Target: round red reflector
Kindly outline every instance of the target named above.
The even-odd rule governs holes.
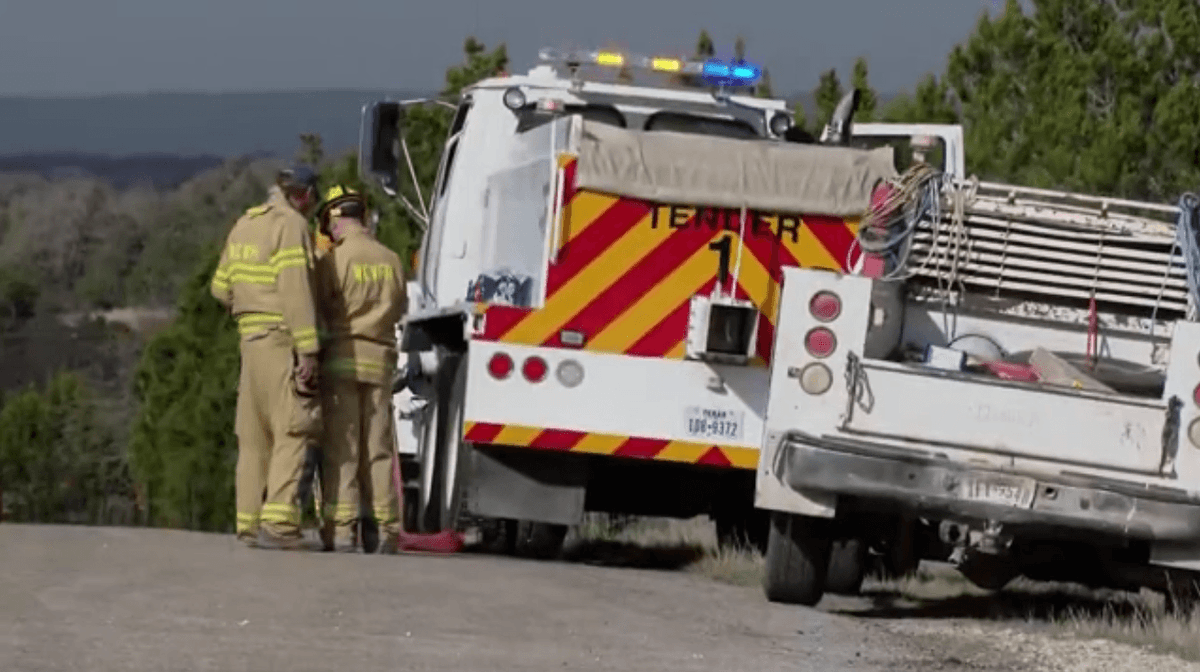
[[[501,353],[495,353],[489,361],[488,366],[489,374],[494,378],[502,380],[508,377],[511,373],[514,367],[513,361],[507,354]]]
[[[832,331],[824,327],[816,327],[808,332],[805,341],[806,348],[811,355],[818,358],[823,358],[832,354],[836,347],[836,339]]]
[[[1200,385],[1197,385],[1193,392],[1193,399],[1196,404],[1200,407]]]
[[[824,322],[828,322],[835,319],[839,316],[841,308],[840,300],[838,296],[831,292],[823,291],[815,294],[810,301],[810,312],[816,319]]]
[[[531,356],[525,360],[522,369],[523,376],[530,382],[540,382],[545,379],[548,372],[548,365],[542,358],[535,356]]]

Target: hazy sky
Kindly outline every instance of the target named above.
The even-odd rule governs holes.
[[[460,60],[464,36],[474,34],[490,46],[507,41],[514,71],[528,69],[542,46],[622,46],[639,53],[692,51],[699,29],[708,28],[720,49],[730,51],[737,34],[746,38],[748,58],[767,66],[780,93],[813,88],[820,71],[835,66],[846,80],[855,56],[867,56],[875,89],[887,92],[908,88],[925,72],[942,70],[949,49],[968,35],[982,10],[1001,7],[999,0],[606,0],[583,2],[557,0],[0,0],[0,95],[183,91],[273,90],[303,88],[429,89],[441,86],[445,68]]]

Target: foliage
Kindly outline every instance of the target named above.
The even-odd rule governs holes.
[[[1200,5],[1172,0],[1034,0],[1032,13],[1027,15],[1016,0],[1009,0],[1000,17],[981,16],[971,37],[951,53],[946,74],[951,92],[961,104],[970,169],[982,176],[1036,186],[1100,192],[1119,196],[1173,200],[1200,181],[1200,107],[1200,58]]]
[[[859,57],[855,62],[853,71],[851,87],[860,91],[860,101],[854,120],[865,122],[870,122],[875,119],[878,105],[878,96],[869,83],[868,66],[865,58]]]
[[[61,371],[42,391],[32,386],[23,391],[5,396],[0,416],[0,481],[5,493],[5,505],[9,519],[26,522],[59,523],[69,522],[110,523],[113,517],[107,506],[109,497],[127,495],[131,492],[129,476],[122,452],[111,427],[106,425],[98,399],[77,374]]]
[[[959,122],[959,114],[950,97],[948,82],[928,73],[920,80],[912,94],[905,92],[895,98],[884,107],[882,115],[884,121],[895,123],[940,123],[953,124]]]
[[[821,132],[831,119],[837,105],[845,93],[836,69],[831,69],[822,73],[818,84],[813,93],[814,101],[817,108],[817,114],[815,134],[819,136]]]
[[[219,259],[219,246],[213,244],[183,290],[175,323],[148,342],[134,377],[134,393],[140,408],[133,426],[129,451],[134,475],[144,492],[149,524],[205,530],[230,530],[233,522],[233,470],[237,453],[233,427],[239,364],[238,337],[233,321],[209,294],[209,282]]]

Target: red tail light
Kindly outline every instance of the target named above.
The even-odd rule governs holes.
[[[1200,406],[1200,385],[1197,385],[1193,392],[1193,399],[1197,406]]]
[[[815,294],[810,301],[810,313],[818,320],[824,322],[828,322],[837,318],[840,314],[841,306],[840,299],[836,294],[826,291],[822,291]]]
[[[836,338],[830,329],[823,327],[816,327],[809,331],[805,339],[805,344],[806,348],[811,355],[818,358],[823,358],[832,354],[836,347]]]
[[[537,356],[531,356],[525,360],[522,369],[523,376],[530,382],[540,382],[545,379],[548,372],[548,366],[545,360]]]
[[[513,360],[507,355],[503,353],[495,353],[488,362],[488,370],[490,375],[494,378],[501,380],[505,379],[512,373],[514,366]]]

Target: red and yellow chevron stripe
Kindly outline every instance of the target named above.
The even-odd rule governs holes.
[[[639,356],[683,359],[691,296],[710,293],[717,286],[721,253],[712,246],[728,238],[730,283],[735,265],[738,271],[736,286],[722,289],[755,303],[760,311],[757,352],[764,364],[770,357],[783,266],[799,266],[843,270],[857,262],[858,249],[852,246],[858,227],[858,220],[748,211],[744,237],[740,236],[742,214],[738,211],[656,204],[574,188],[575,160],[565,159],[562,225],[558,252],[547,269],[546,304],[539,310],[501,306],[488,307],[480,340],[552,347],[567,347],[559,339],[563,329],[584,334],[583,350]]]
[[[667,461],[692,464],[755,470],[758,464],[758,450],[750,448],[611,435],[556,429],[476,422],[464,422],[463,439],[472,443],[491,444],[606,456]]]

